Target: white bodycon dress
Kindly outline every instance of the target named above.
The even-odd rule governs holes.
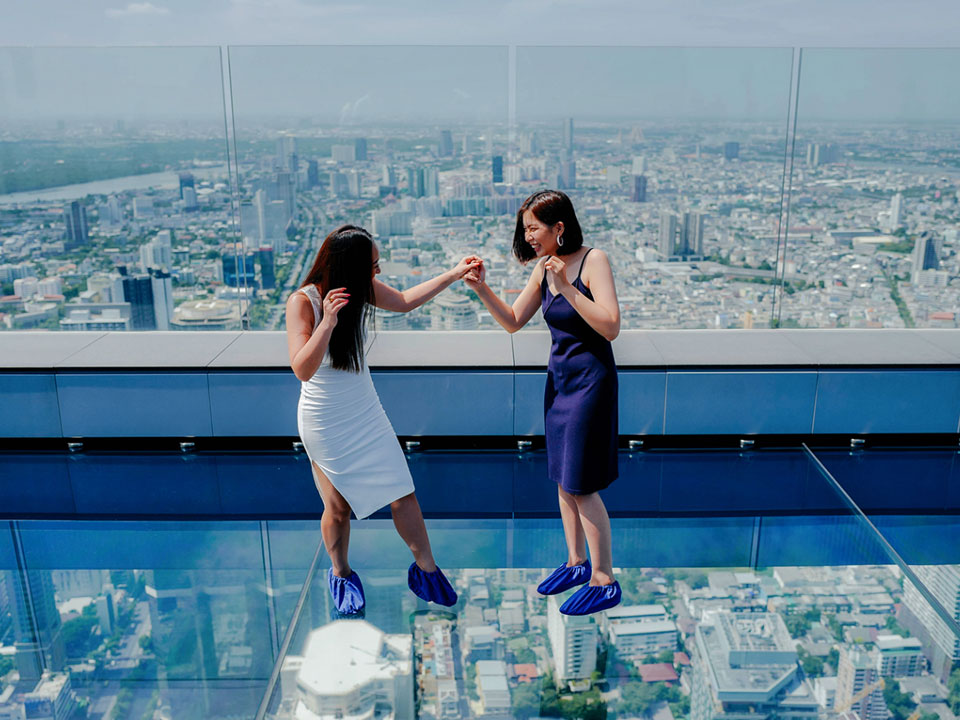
[[[313,377],[302,383],[298,408],[298,424],[299,434],[309,459],[319,467],[348,503],[358,518],[364,518],[392,502],[415,491],[412,478],[393,428],[382,407],[365,360],[359,373],[334,369],[327,353]],[[319,322],[322,312],[322,301],[316,286],[309,285],[299,290],[309,297],[314,313],[314,329]]]

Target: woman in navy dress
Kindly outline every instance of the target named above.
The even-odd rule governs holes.
[[[524,326],[540,306],[552,337],[544,401],[546,446],[549,477],[556,482],[568,554],[568,559],[539,585],[540,594],[555,594],[588,582],[561,606],[560,613],[582,615],[605,609],[620,603],[621,591],[613,576],[610,521],[600,494],[618,475],[617,446],[618,429],[617,374],[611,343],[620,330],[620,315],[612,272],[606,256],[601,250],[584,247],[582,233],[570,199],[561,191],[545,190],[529,196],[519,210],[512,251],[522,264],[537,259],[528,281],[511,308],[485,284],[485,270],[482,265],[463,276],[499,324],[512,334]],[[594,565],[586,558],[587,545]]]

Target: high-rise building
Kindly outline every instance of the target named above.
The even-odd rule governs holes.
[[[631,202],[646,202],[647,186],[647,179],[645,175],[633,175],[633,183],[631,195]]]
[[[813,691],[798,668],[796,648],[781,617],[774,613],[734,613],[730,611],[718,611],[712,618],[712,625],[705,622],[697,626],[692,654],[691,720],[764,720],[770,716],[793,720],[817,719],[819,706]]]
[[[428,167],[423,169],[423,174],[424,196],[429,197],[435,197],[439,195],[439,170],[435,167]]]
[[[131,312],[131,320],[130,325],[132,330],[157,330],[155,314],[152,278],[148,275],[129,276],[124,274],[120,279],[124,301],[130,304]]]
[[[453,154],[453,140],[451,130],[441,130],[440,135],[438,151],[438,155],[441,157],[451,157]]]
[[[195,190],[195,179],[192,173],[188,172],[179,172],[179,196],[182,201],[184,198],[184,191],[187,187]]]
[[[264,290],[276,288],[276,282],[274,256],[274,251],[272,247],[261,247],[257,252],[257,258],[259,262],[260,268],[261,281],[260,285]]]
[[[289,172],[278,172],[275,177],[274,183],[269,186],[268,192],[270,201],[280,200],[283,204],[287,222],[296,216],[296,193],[295,176]]]
[[[698,256],[703,256],[703,245],[704,217],[701,213],[695,212],[685,212],[683,216],[683,225],[681,229],[680,240],[679,254],[683,256],[695,255]]]
[[[724,143],[724,158],[728,160],[739,159],[740,143],[735,141],[729,141]]]
[[[347,180],[347,188],[348,196],[352,198],[358,198],[362,196],[361,179],[361,175],[356,171],[348,171],[344,173]]]
[[[837,687],[835,699],[835,710],[839,713],[850,711],[855,712],[863,720],[885,720],[889,715],[883,696],[883,686],[877,666],[877,660],[868,653],[858,649],[848,649],[844,647],[840,652],[837,673]]]
[[[920,639],[913,637],[902,637],[898,635],[878,635],[876,643],[878,654],[877,670],[882,677],[913,677],[921,675],[926,670],[926,661],[922,651],[922,643]]]
[[[309,160],[307,163],[307,188],[313,188],[319,186],[319,166],[317,160]]]
[[[935,611],[910,580],[905,580],[901,621],[922,641],[925,653],[930,662],[931,672],[946,682],[955,663],[960,662],[960,640],[947,624]],[[919,579],[943,607],[952,613],[953,618],[960,621],[960,565],[914,565],[913,569]]]
[[[647,162],[645,156],[633,156],[631,171],[633,175],[645,175],[647,168]]]
[[[382,167],[381,180],[381,185],[395,187],[398,183],[397,174],[395,168],[390,165],[386,164]]]
[[[354,156],[356,161],[367,161],[368,155],[367,138],[354,138]]]
[[[559,612],[559,601],[556,595],[550,595],[547,601],[547,626],[550,643],[553,652],[556,671],[556,680],[558,684],[589,679],[596,667],[597,656],[598,628],[592,616],[576,616],[564,615]]]
[[[912,259],[913,263],[911,281],[917,283],[921,272],[925,270],[935,270],[939,268],[939,257],[937,244],[935,238],[928,230],[919,235],[916,240]]]
[[[576,161],[571,159],[561,161],[558,176],[558,187],[563,190],[572,189],[576,189]]]
[[[356,146],[353,144],[335,144],[331,146],[331,157],[336,162],[341,162],[345,163],[349,162],[353,162],[357,160],[356,153]]]
[[[817,166],[839,162],[841,155],[840,146],[832,143],[809,143],[807,147],[806,162],[808,166]]]
[[[194,188],[188,187],[183,190],[183,196],[184,209],[189,212],[198,209],[198,201],[197,194]]]
[[[568,157],[573,154],[574,142],[574,122],[573,118],[566,118],[563,123],[563,149]]]
[[[151,268],[149,272],[153,297],[154,315],[157,330],[169,330],[174,311],[172,287],[172,277],[169,272],[156,268]]]
[[[891,231],[899,229],[902,225],[902,204],[903,198],[902,193],[897,192],[891,199],[890,208],[890,221],[889,226]]]
[[[672,213],[665,212],[660,215],[660,223],[658,241],[658,250],[663,260],[675,255],[677,231],[677,216]]]
[[[277,138],[276,149],[277,161],[276,166],[285,171],[296,172],[298,163],[297,148],[297,140],[295,136],[287,135],[282,135]]]
[[[223,274],[224,284],[230,287],[237,287],[256,288],[255,253],[231,249],[224,252],[222,259]]]
[[[503,157],[498,155],[492,157],[492,183],[502,183],[504,178],[503,173]]]
[[[4,573],[1,577],[9,604],[13,621],[16,666],[22,680],[39,680],[44,670],[62,670],[65,662],[64,642],[61,633],[62,623],[55,601],[55,589],[50,570],[36,569],[23,571],[16,570]]]
[[[141,246],[140,251],[140,264],[142,272],[147,272],[151,267],[169,270],[173,267],[172,254],[172,233],[168,230],[164,230],[157,233],[153,240]]]
[[[122,207],[119,198],[115,195],[111,195],[104,204],[99,207],[99,219],[100,223],[110,225],[118,225],[122,223],[123,219]]]
[[[73,249],[87,245],[89,241],[89,231],[87,215],[85,206],[79,201],[72,201],[64,206],[63,213],[65,225],[65,238],[67,249]]]

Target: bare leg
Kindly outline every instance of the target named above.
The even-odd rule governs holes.
[[[586,553],[586,540],[578,506],[575,497],[566,491],[558,484],[558,494],[559,504],[568,554],[567,567],[582,564],[587,558]]]
[[[608,585],[614,582],[612,565],[611,532],[609,518],[604,503],[597,492],[586,495],[573,496],[579,511],[579,516],[590,550],[593,568],[592,576],[590,586]]]
[[[433,572],[436,567],[420,507],[416,497],[413,492],[391,503],[390,507],[394,523],[398,533],[410,549],[418,566],[426,572]]]
[[[350,519],[351,507],[314,462],[312,465],[315,483],[323,500],[324,508],[321,520],[321,530],[324,544],[330,558],[334,575],[341,577],[349,577],[352,572],[348,559],[348,549],[350,533]]]

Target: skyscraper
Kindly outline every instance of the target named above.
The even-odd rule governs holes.
[[[842,647],[840,653],[837,672],[837,687],[834,707],[837,712],[853,711],[863,720],[885,720],[889,715],[883,696],[883,691],[876,660],[863,650],[852,650]]]
[[[647,182],[647,178],[643,175],[633,175],[633,185],[631,195],[631,202],[646,202]]]
[[[503,183],[503,157],[498,155],[492,157],[492,183]]]
[[[677,216],[672,213],[662,213],[660,216],[660,224],[658,240],[658,250],[663,260],[675,255],[676,240],[677,232]]]
[[[173,317],[172,277],[170,273],[157,268],[151,268],[149,273],[153,298],[153,311],[157,330],[170,330],[170,322]]]
[[[925,270],[935,270],[939,268],[939,260],[937,244],[932,233],[925,231],[918,236],[916,240],[912,258],[913,264],[911,279],[913,283],[917,283],[921,272]]]
[[[643,175],[647,169],[646,156],[634,156],[632,160],[632,166],[631,170],[633,175]]]
[[[453,154],[453,142],[451,130],[441,130],[438,152],[440,157],[451,157]]]
[[[277,161],[276,165],[282,170],[287,171],[296,171],[297,159],[296,149],[297,141],[295,136],[287,135],[281,135],[277,140]]]
[[[740,143],[735,141],[729,141],[724,143],[724,158],[728,160],[739,159]]]
[[[121,283],[124,301],[131,305],[131,320],[130,327],[134,330],[157,330],[155,315],[152,278],[148,275],[128,276],[121,277]]]
[[[231,287],[243,287],[256,288],[255,254],[251,252],[238,255],[234,250],[228,250],[222,256],[222,261],[224,284]]]
[[[367,161],[368,157],[367,141],[366,138],[356,138],[354,141],[354,152],[356,161]]]
[[[559,612],[559,602],[556,595],[550,595],[547,604],[547,629],[556,669],[556,680],[558,684],[588,679],[596,668],[598,635],[598,628],[592,616],[572,616],[564,615]]]
[[[576,189],[576,161],[571,159],[561,161],[558,176],[558,183],[559,189]]]
[[[681,231],[679,254],[684,256],[693,255],[702,256],[703,252],[703,241],[704,219],[703,214],[696,212],[685,212],[683,216],[683,225]]]
[[[903,623],[923,642],[924,651],[931,663],[931,672],[938,676],[942,682],[946,682],[955,663],[960,662],[960,640],[909,580],[904,581]],[[955,619],[960,620],[960,565],[914,565],[913,568],[919,579],[930,591],[938,602],[946,609],[952,612]]]
[[[890,208],[890,222],[889,226],[891,231],[894,231],[900,228],[902,224],[902,202],[903,198],[902,193],[897,192],[891,199]]]
[[[78,201],[73,201],[66,204],[63,211],[65,226],[65,235],[66,245],[69,250],[87,245],[89,241],[87,216],[85,206]]]
[[[313,188],[319,186],[319,168],[317,160],[309,160],[307,163],[307,188]]]
[[[62,623],[55,601],[55,589],[50,570],[35,569],[25,571],[13,570],[0,575],[12,614],[16,652],[15,661],[21,680],[38,680],[44,670],[62,670],[65,662],[64,642],[61,633]]]
[[[573,118],[568,118],[564,120],[563,127],[563,148],[568,157],[572,156],[574,145],[574,122]]]
[[[257,252],[257,257],[260,266],[261,282],[262,289],[274,289],[276,286],[276,282],[274,258],[274,251],[272,247],[261,247]]]
[[[184,191],[187,187],[195,190],[195,179],[192,173],[188,172],[181,172],[179,175],[179,196],[181,200],[184,200]]]

